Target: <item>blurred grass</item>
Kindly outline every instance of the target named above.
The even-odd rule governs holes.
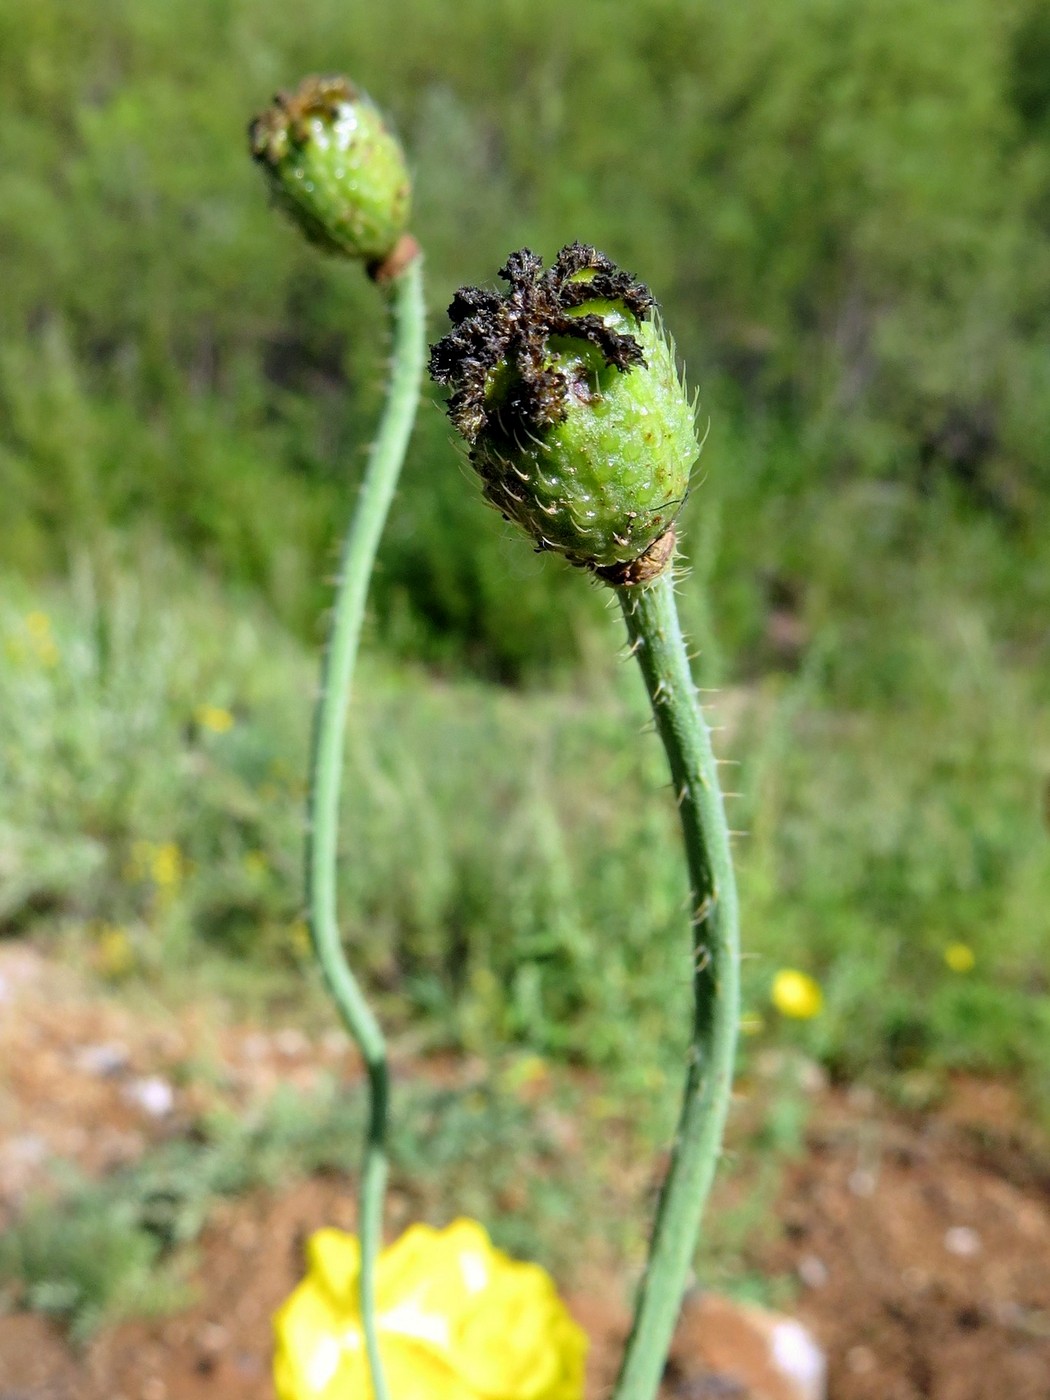
[[[835,603],[839,629],[817,626],[799,664],[708,697],[727,726],[719,749],[740,762],[731,774],[747,938],[746,1007],[766,1020],[760,1039],[790,1037],[845,1077],[958,1067],[1025,1072],[1037,1086],[1050,1028],[1045,952],[1050,879],[1041,802],[1047,730],[1046,680],[999,642],[988,604],[955,586],[980,560],[972,530],[961,524],[931,537],[922,520],[940,507],[861,491],[851,507],[860,527],[909,540],[913,590],[872,610]],[[394,1025],[416,1024],[423,1043],[486,1051],[506,1041],[626,1072],[677,1061],[687,1013],[685,890],[673,806],[634,670],[614,659],[620,633],[613,614],[600,618],[605,644],[574,690],[512,691],[477,680],[430,677],[367,655],[351,719],[339,897],[349,953]],[[42,596],[11,579],[0,604],[0,638],[8,660],[0,685],[4,929],[78,938],[101,975],[170,987],[247,965],[298,979],[308,965],[300,880],[304,759],[315,658],[256,604],[237,602],[156,545],[148,573],[116,573],[104,592],[88,572]],[[825,987],[826,1012],[810,1024],[788,1028],[767,1005],[771,977],[783,965],[809,970]],[[954,971],[946,951],[959,943],[972,952],[972,968]],[[856,569],[848,593],[865,593]]]
[[[232,583],[257,590],[299,635],[311,635],[327,597],[320,576],[344,524],[346,495],[374,420],[383,363],[375,294],[353,270],[319,257],[270,211],[243,144],[248,115],[304,71],[346,69],[374,92],[399,126],[417,168],[416,229],[425,244],[435,329],[455,285],[492,278],[509,249],[529,243],[548,256],[576,236],[596,243],[652,283],[709,415],[775,468],[759,479],[743,464],[746,507],[771,558],[721,549],[710,565],[718,610],[756,574],[785,560],[774,533],[815,488],[834,497],[863,477],[925,491],[956,482],[973,510],[1011,525],[1011,553],[1041,548],[1050,456],[1050,254],[1045,234],[1050,184],[1050,41],[1040,0],[960,0],[954,5],[793,0],[776,8],[678,0],[585,0],[568,11],[553,0],[466,0],[452,10],[431,0],[400,0],[347,17],[337,0],[315,0],[300,14],[269,0],[31,4],[10,0],[0,16],[0,239],[6,272],[0,291],[0,552],[10,567],[47,577],[63,555],[106,552],[110,527],[150,523]],[[574,665],[593,616],[570,575],[540,567],[463,485],[440,413],[425,408],[377,578],[376,603],[388,649],[514,682]],[[748,639],[729,626],[722,638],[734,659]]]
[[[457,1071],[451,1084],[430,1083],[415,1064],[402,1063],[395,1081],[390,1140],[391,1188],[386,1209],[388,1239],[417,1220],[440,1226],[463,1215],[483,1222],[500,1249],[543,1264],[565,1289],[590,1284],[597,1261],[630,1280],[645,1264],[645,1221],[637,1200],[654,1189],[653,1148],[665,1142],[673,1110],[662,1075],[610,1095],[596,1075],[569,1070],[529,1054],[509,1054]],[[361,1140],[366,1106],[362,1089],[324,1079],[309,1094],[283,1087],[249,1110],[224,1107],[201,1115],[129,1165],[95,1181],[60,1163],[50,1164],[51,1189],[34,1194],[0,1242],[0,1304],[21,1306],[59,1318],[79,1343],[125,1317],[164,1314],[190,1305],[199,1281],[200,1244],[221,1202],[259,1191],[285,1195],[312,1174],[347,1182],[347,1145]],[[774,1207],[784,1165],[800,1153],[809,1106],[801,1078],[806,1061],[785,1054],[748,1084],[747,1107],[733,1117],[733,1151],[741,1160],[705,1235],[700,1276],[734,1295],[767,1302],[792,1296],[791,1279],[755,1272],[761,1241],[776,1231]]]
[[[13,1227],[0,1238],[0,1299],[61,1318],[77,1342],[124,1317],[169,1312],[190,1302],[193,1253],[220,1200],[259,1190],[283,1192],[313,1173],[346,1174],[347,1144],[360,1140],[366,1108],[362,1094],[328,1083],[309,1094],[283,1089],[250,1113],[214,1112],[193,1125],[192,1132],[151,1149],[141,1160],[96,1182],[68,1170],[56,1190],[33,1197]],[[397,1087],[389,1146],[392,1177],[392,1230],[420,1219],[440,1226],[463,1214],[484,1221],[497,1245],[570,1277],[580,1258],[580,1241],[617,1253],[638,1245],[639,1222],[625,1223],[621,1210],[608,1208],[623,1188],[624,1158],[637,1158],[650,1112],[642,1101],[615,1106],[616,1170],[611,1170],[610,1112],[596,1114],[578,1086],[521,1057],[469,1088],[437,1088],[416,1079]],[[539,1105],[521,1096],[521,1075],[540,1072],[546,1091]],[[575,1170],[564,1172],[568,1135]]]
[[[795,0],[775,8],[666,0],[398,2],[354,13],[330,0],[293,12],[268,0],[11,4],[0,9],[0,494],[0,630],[0,923],[5,932],[88,941],[101,975],[163,985],[265,973],[290,986],[306,971],[300,888],[302,787],[322,609],[382,382],[381,311],[364,279],[308,249],[270,211],[243,147],[247,116],[304,71],[345,68],[372,90],[400,127],[418,171],[415,227],[426,246],[434,325],[456,284],[489,279],[509,249],[529,243],[549,256],[575,236],[596,242],[654,285],[711,428],[686,516],[682,603],[705,685],[720,686],[737,780],[749,1011],[847,1077],[970,1066],[1038,1075],[1050,1049],[1047,829],[1050,389],[1050,29],[1038,0],[864,4]],[[483,1049],[506,1041],[627,1071],[680,1054],[685,933],[675,817],[635,676],[611,661],[620,629],[581,576],[532,555],[477,499],[435,405],[425,405],[376,576],[371,631],[352,718],[340,894],[349,946],[388,1018],[438,1042]],[[779,966],[809,970],[825,987],[826,1013],[806,1026],[777,1023],[767,992]],[[944,953],[958,943],[972,952],[972,969],[954,972]]]

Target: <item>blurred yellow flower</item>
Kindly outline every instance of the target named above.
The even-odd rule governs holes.
[[[303,919],[297,919],[291,925],[288,931],[289,943],[293,953],[298,957],[306,959],[312,952],[312,942],[308,923]]]
[[[149,865],[149,869],[152,880],[159,887],[173,887],[179,883],[184,873],[184,862],[180,849],[176,843],[170,841],[157,844],[153,847]]]
[[[622,1104],[608,1095],[591,1094],[584,1101],[584,1111],[589,1118],[597,1122],[603,1122],[617,1117],[623,1110]]]
[[[549,1276],[537,1265],[518,1262],[493,1247],[483,1227],[463,1218],[441,1231],[417,1223],[380,1255],[377,1268],[377,1323],[389,1394],[397,1400],[582,1400],[586,1337],[562,1303]],[[357,1238],[332,1228],[316,1232],[307,1244],[308,1275],[274,1316],[276,1347],[274,1374],[279,1400],[372,1400],[358,1300],[359,1246]]]
[[[819,983],[809,975],[794,969],[781,969],[774,978],[771,993],[772,1004],[784,1016],[796,1019],[809,1019],[819,1015],[823,1008],[823,994]]]
[[[529,1097],[530,1091],[542,1088],[548,1083],[550,1076],[549,1066],[541,1056],[534,1054],[526,1054],[518,1057],[504,1069],[500,1076],[500,1086],[504,1091]]]
[[[128,933],[123,927],[103,922],[97,928],[94,961],[99,972],[108,979],[117,980],[127,975],[134,966],[135,958],[134,948]]]
[[[132,845],[130,859],[124,869],[124,877],[131,881],[151,880],[158,888],[170,890],[179,884],[186,872],[186,863],[177,843],[170,841],[156,843],[144,840],[136,840]]]
[[[232,712],[225,708],[209,704],[204,704],[197,707],[194,714],[195,719],[200,727],[218,734],[227,733],[234,725],[235,721]]]
[[[965,973],[971,971],[975,965],[976,959],[973,950],[967,945],[960,942],[955,942],[946,946],[944,950],[944,960],[948,968],[955,973]]]
[[[37,658],[45,667],[52,668],[58,664],[60,653],[53,636],[50,617],[42,611],[32,611],[24,618],[24,626],[30,637],[32,648]]]

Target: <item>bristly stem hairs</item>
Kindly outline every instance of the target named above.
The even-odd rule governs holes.
[[[705,1203],[719,1158],[730,1096],[739,1014],[738,906],[727,824],[708,728],[699,707],[677,614],[671,569],[676,547],[676,523],[699,449],[691,404],[678,375],[673,349],[652,319],[649,290],[592,247],[576,243],[565,247],[549,270],[527,249],[511,255],[500,272],[507,294],[467,287],[457,292],[449,311],[454,329],[431,351],[430,374],[450,389],[449,416],[466,440],[487,501],[529,533],[538,550],[555,551],[615,588],[670,766],[685,847],[691,899],[693,1009],[688,1067],[677,1132],[614,1400],[653,1400],[659,1386],[694,1253]]]
[[[389,1400],[376,1329],[376,1263],[381,1244],[386,1179],[389,1078],[385,1039],[344,954],[337,915],[338,822],[348,704],[374,559],[401,469],[417,409],[425,355],[425,322],[421,254],[406,229],[411,190],[402,149],[371,101],[344,78],[307,78],[295,93],[281,95],[250,127],[251,151],[267,176],[275,198],[311,241],[327,251],[364,261],[373,280],[383,289],[392,323],[392,350],[386,401],[344,545],[315,714],[307,818],[306,893],[312,943],[332,997],[365,1062],[369,1087],[369,1107],[359,1193],[360,1305],[375,1400]]]

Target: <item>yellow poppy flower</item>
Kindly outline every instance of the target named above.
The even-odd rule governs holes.
[[[537,1265],[518,1262],[493,1247],[483,1227],[464,1218],[439,1231],[417,1223],[379,1256],[376,1278],[378,1335],[390,1395],[396,1400],[581,1400],[587,1339],[561,1301],[549,1276]],[[307,1246],[308,1274],[275,1315],[276,1350],[274,1373],[279,1400],[372,1400],[358,1297],[360,1247],[356,1237],[331,1228],[313,1234]]]
[[[184,873],[186,863],[176,842],[167,841],[155,845],[152,849],[149,869],[153,882],[159,887],[172,887],[178,885]]]
[[[809,1019],[818,1015],[823,1009],[823,994],[818,982],[807,974],[793,969],[781,969],[774,978],[771,993],[771,1002],[782,1015],[796,1019]]]
[[[97,926],[97,936],[94,953],[94,963],[103,976],[117,981],[131,971],[135,963],[135,950],[128,933],[123,927],[107,923],[102,923]]]
[[[195,709],[194,716],[199,726],[217,734],[224,734],[233,728],[235,721],[234,716],[228,709],[210,704],[202,704]]]
[[[962,974],[970,971],[974,968],[976,961],[975,955],[971,947],[961,942],[956,942],[948,945],[944,950],[944,961],[951,971]]]

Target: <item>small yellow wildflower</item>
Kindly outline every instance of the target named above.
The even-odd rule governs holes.
[[[209,704],[204,704],[197,707],[194,713],[195,720],[200,727],[218,734],[227,733],[235,724],[234,716],[229,709]]]
[[[35,610],[26,615],[25,626],[31,637],[38,642],[51,636],[51,620],[47,613]]]
[[[178,845],[172,841],[157,843],[139,839],[132,844],[130,858],[124,868],[124,878],[131,882],[148,880],[162,889],[172,889],[179,884],[186,873],[186,863]]]
[[[32,649],[37,659],[47,668],[52,668],[58,664],[60,653],[53,636],[50,617],[43,611],[31,611],[24,619],[25,629],[29,636]]]
[[[955,942],[946,946],[943,954],[945,963],[951,971],[961,974],[971,971],[975,966],[976,958],[972,948],[962,942]]]
[[[823,994],[818,982],[809,975],[794,969],[781,969],[774,978],[771,993],[772,1004],[784,1016],[795,1019],[810,1019],[820,1014],[823,1008]]]
[[[115,981],[127,975],[135,964],[135,954],[131,940],[126,930],[121,926],[103,922],[97,928],[94,959],[98,971],[105,977]]]
[[[463,1218],[441,1231],[417,1223],[381,1254],[377,1267],[377,1325],[389,1392],[399,1400],[582,1400],[586,1337],[562,1303],[549,1276],[537,1265],[517,1262],[494,1248],[480,1224]],[[273,1377],[281,1400],[372,1400],[357,1291],[361,1251],[355,1237],[333,1229],[322,1229],[309,1239],[307,1276],[274,1316],[276,1347]]]
[[[149,866],[149,872],[154,884],[162,888],[170,888],[176,886],[182,879],[185,869],[185,865],[180,849],[175,842],[167,841],[153,846]]]
[[[300,918],[293,922],[288,930],[289,941],[292,951],[297,957],[304,958],[308,957],[312,951],[312,942],[309,927],[306,921]]]
[[[504,1069],[500,1077],[500,1085],[505,1091],[529,1098],[530,1091],[544,1087],[549,1082],[550,1074],[548,1063],[541,1056],[534,1054],[526,1054],[518,1057]]]

